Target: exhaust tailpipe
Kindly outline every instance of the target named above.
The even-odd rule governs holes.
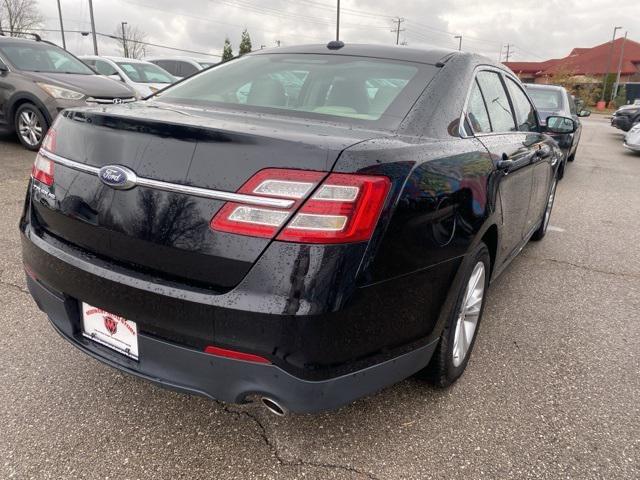
[[[286,408],[279,404],[276,400],[266,397],[261,397],[261,401],[268,411],[278,416],[285,416],[288,412]]]

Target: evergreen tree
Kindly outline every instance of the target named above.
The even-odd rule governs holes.
[[[245,28],[243,32],[242,31],[241,41],[239,45],[239,55],[243,55],[252,51],[252,45],[251,41],[250,36],[246,28]]]
[[[234,58],[234,57],[231,44],[229,38],[225,38],[225,39],[222,58],[222,61],[225,62]]]

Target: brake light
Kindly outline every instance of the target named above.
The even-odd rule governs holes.
[[[296,201],[290,209],[275,209],[267,207],[248,205],[232,202],[226,203],[219,211],[211,221],[211,228],[215,230],[243,235],[267,238],[273,238],[300,203],[317,185],[326,174],[322,172],[275,169],[266,169],[259,172],[246,182],[237,192],[240,193],[289,199]]]
[[[38,152],[33,166],[31,176],[35,179],[49,187],[53,185],[54,179],[54,162],[45,157],[39,152]],[[55,152],[56,144],[56,132],[54,128],[50,128],[47,133],[41,145],[41,148],[50,152]]]
[[[329,176],[280,233],[277,238],[279,240],[306,243],[341,243],[365,241],[371,237],[390,187],[390,181],[387,177],[343,174],[333,174]]]
[[[32,170],[31,176],[36,180],[48,186],[52,186],[54,181],[54,163],[40,153],[37,153],[35,161]]]
[[[277,240],[304,243],[341,243],[365,241],[371,237],[391,185],[388,177],[334,173],[330,175],[321,183],[326,174],[322,172],[276,169],[267,169],[259,172],[242,186],[238,193],[291,199],[295,202],[289,209],[278,209],[233,203],[225,204],[211,221],[211,229],[237,234],[269,238],[277,236]],[[313,196],[304,201],[313,190]]]

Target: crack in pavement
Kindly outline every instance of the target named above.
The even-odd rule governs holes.
[[[240,417],[246,417],[253,421],[258,427],[260,431],[260,435],[266,445],[271,451],[279,464],[286,467],[297,467],[295,466],[308,467],[323,468],[331,470],[339,470],[351,473],[373,480],[380,480],[380,478],[369,472],[351,466],[331,463],[310,461],[298,458],[288,459],[284,457],[275,443],[269,436],[266,428],[258,416],[246,411],[240,411],[232,409],[227,405],[220,401],[214,400],[222,409],[226,413]]]
[[[30,293],[27,289],[13,283],[2,280],[0,280],[0,285],[3,286],[8,287],[12,289],[17,290],[23,293],[30,294]]]
[[[539,257],[535,256],[527,255],[522,255],[521,258],[530,260],[553,263],[570,266],[592,272],[615,276],[637,278],[635,279],[640,279],[640,274],[631,273],[623,272],[618,272],[599,269],[588,266],[567,261],[550,258]]]

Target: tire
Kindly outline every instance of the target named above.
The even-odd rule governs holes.
[[[454,383],[463,373],[469,360],[477,335],[484,308],[490,273],[490,257],[488,249],[484,243],[480,243],[468,257],[470,261],[463,263],[464,270],[454,305],[449,313],[438,345],[428,366],[422,371],[418,375],[436,386],[444,388]],[[461,344],[462,338],[466,339],[465,343]],[[482,289],[473,288],[474,285]]]
[[[575,153],[573,154],[572,155],[568,157],[567,161],[569,162],[573,162],[575,159],[575,155],[576,155]]]
[[[544,212],[542,218],[540,227],[536,230],[532,236],[532,240],[537,241],[541,240],[546,234],[549,223],[550,218],[554,203],[558,180],[554,179],[548,198],[547,204]]]
[[[30,103],[24,103],[17,110],[14,119],[14,128],[20,142],[25,148],[35,151],[39,149],[49,127],[44,116],[34,104]]]
[[[567,161],[566,156],[562,161],[558,169],[557,174],[557,179],[560,180],[564,177]]]

